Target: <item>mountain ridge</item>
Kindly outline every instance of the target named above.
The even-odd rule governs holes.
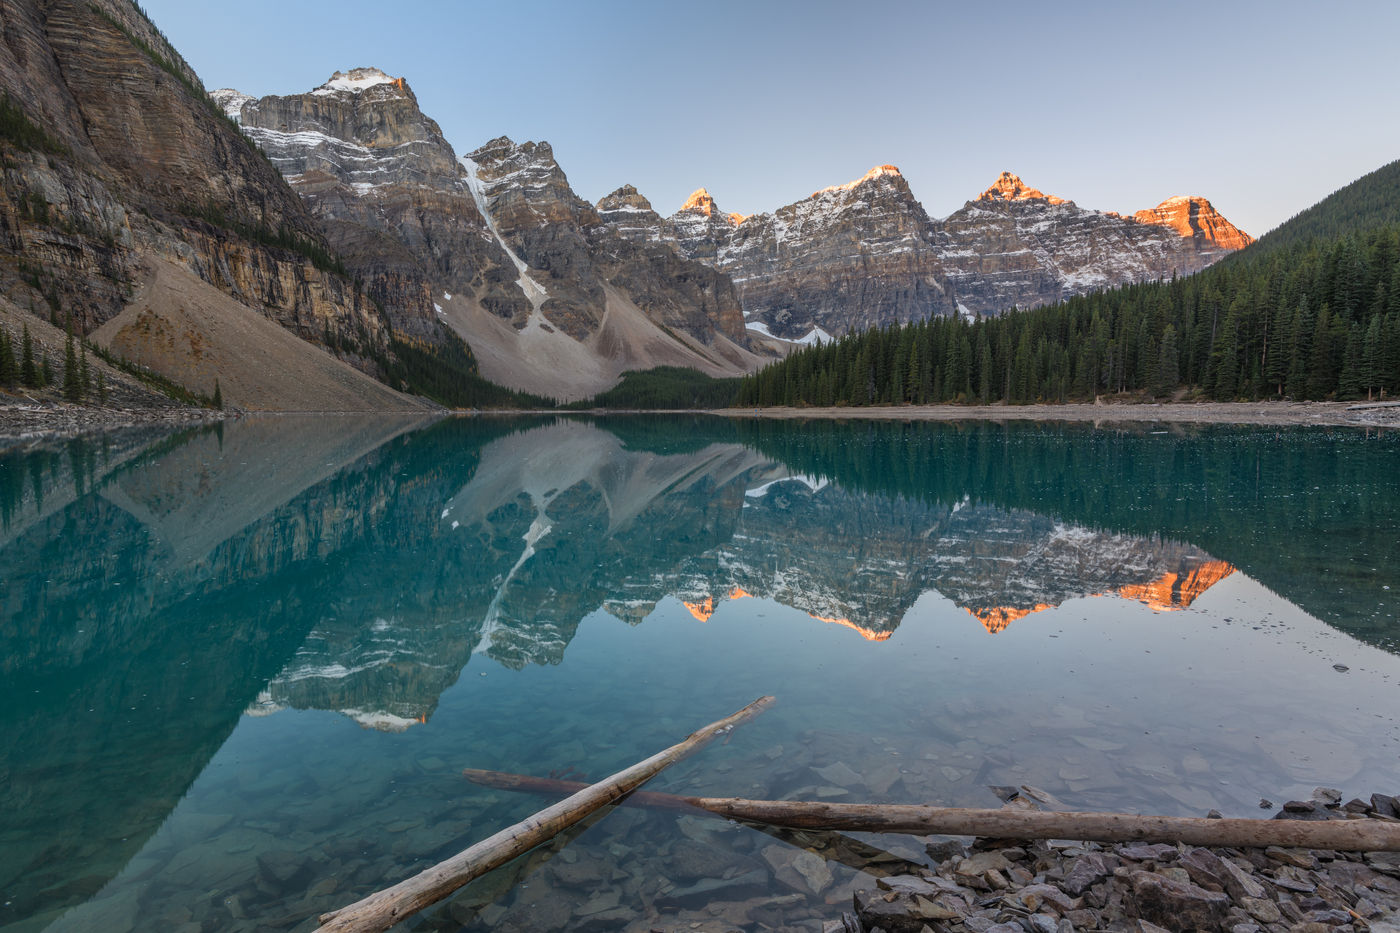
[[[1016,307],[1033,307],[1097,289],[1189,274],[1250,243],[1250,238],[1218,213],[1205,197],[1176,195],[1131,216],[1079,208],[1075,203],[1028,186],[1015,174],[1004,170],[989,188],[943,219],[930,217],[896,166],[884,162],[852,181],[821,188],[806,198],[773,210],[746,215],[724,211],[706,187],[698,188],[671,217],[661,217],[632,185],[626,197],[642,198],[623,209],[614,192],[597,202],[612,207],[601,216],[625,236],[672,244],[683,254],[730,274],[738,288],[750,332],[795,343],[934,316],[993,316]]]

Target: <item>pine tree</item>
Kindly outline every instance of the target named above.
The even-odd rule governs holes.
[[[64,370],[62,390],[63,397],[67,402],[76,403],[82,400],[82,385],[76,353],[72,334],[70,329],[65,342]]]
[[[88,397],[91,393],[92,386],[91,373],[84,343],[79,346],[79,372],[83,398]]]
[[[1158,353],[1158,358],[1154,372],[1151,390],[1153,395],[1159,397],[1171,395],[1175,391],[1180,381],[1179,353],[1177,345],[1177,335],[1175,325],[1168,324],[1163,333]]]
[[[96,385],[98,401],[99,405],[105,407],[108,400],[108,391],[104,373],[99,369],[96,379]]]
[[[1368,400],[1372,400],[1374,390],[1382,385],[1383,335],[1383,318],[1377,305],[1377,312],[1372,315],[1363,337],[1362,346],[1362,378],[1366,391]]]
[[[213,407],[221,411],[224,407],[220,384],[217,378],[212,399]]]
[[[6,331],[0,328],[0,384],[7,389],[13,389],[17,387],[19,369],[13,351],[13,343]]]
[[[36,367],[33,343],[27,324],[23,326],[20,371],[20,380],[26,387],[37,387],[41,385],[39,372]]]

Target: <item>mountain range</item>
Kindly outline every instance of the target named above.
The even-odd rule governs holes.
[[[139,403],[152,371],[192,391],[247,408],[415,408],[424,394],[449,404],[490,404],[480,379],[546,396],[578,399],[613,385],[622,372],[669,364],[720,377],[752,371],[803,341],[930,315],[990,315],[1106,286],[1191,272],[1249,241],[1200,198],[1177,198],[1128,218],[1089,210],[1031,189],[1009,174],[948,219],[930,219],[896,168],[885,166],[775,211],[744,217],[721,212],[703,188],[665,219],[630,185],[591,204],[573,192],[548,143],[495,138],[464,154],[453,149],[405,80],[373,68],[353,68],[304,93],[254,98],[228,89],[206,94],[196,74],[138,7],[126,0],[76,4],[13,0],[6,4],[9,41],[0,51],[6,177],[0,208],[6,227],[0,282],[0,325],[15,341],[28,325],[39,357],[60,370],[64,326],[114,357],[94,365],[113,387]]]
[[[705,188],[698,189],[674,214],[663,218],[634,186],[623,185],[590,207],[573,192],[547,143],[517,144],[502,136],[462,158],[479,210],[452,212],[481,217],[517,264],[519,292],[504,296],[498,287],[478,300],[525,336],[535,330],[521,314],[522,296],[575,341],[589,339],[600,328],[600,289],[610,284],[646,309],[665,308],[662,324],[709,342],[712,329],[742,345],[747,336],[803,342],[890,323],[951,314],[992,315],[1130,282],[1190,274],[1252,241],[1199,197],[1175,197],[1128,217],[1086,209],[1029,187],[1006,171],[982,195],[942,221],[931,219],[895,166],[879,165],[858,180],[826,188],[776,211],[745,216],[722,211]],[[333,196],[325,216],[341,223],[358,199],[364,226],[393,228],[392,208],[378,206],[395,184],[434,184],[414,168],[426,146],[444,162],[450,152],[433,122],[419,112],[409,83],[373,68],[355,68],[302,95],[257,99],[228,88],[212,95],[268,154],[312,207]],[[734,298],[723,288],[675,296],[676,285],[695,276],[686,259],[726,274],[734,284],[743,319],[733,315]],[[478,322],[448,317],[473,347],[491,342]],[[415,231],[399,229],[398,243],[422,249]],[[451,259],[435,256],[439,278],[452,276]],[[458,281],[454,295],[471,296],[472,286]],[[362,112],[358,125],[348,125],[344,115]],[[645,282],[635,281],[637,271],[652,268]],[[353,239],[341,249],[353,256]]]

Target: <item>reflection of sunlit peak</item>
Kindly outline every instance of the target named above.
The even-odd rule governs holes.
[[[1031,614],[1053,608],[1055,605],[1042,603],[1029,608],[1003,607],[965,608],[967,612],[979,621],[986,628],[989,633],[996,634],[1007,628],[1009,624]]]
[[[1117,591],[1120,597],[1140,601],[1157,611],[1173,611],[1187,608],[1204,592],[1233,573],[1235,568],[1225,561],[1209,561],[1198,566],[1185,573],[1169,572],[1149,583],[1123,586]]]
[[[707,621],[714,613],[715,605],[713,597],[706,597],[704,600],[695,602],[683,601],[681,602],[696,620],[703,623]]]
[[[744,598],[751,598],[752,594],[749,593],[742,588],[736,585],[731,590],[728,595],[728,599],[732,600]]]
[[[849,628],[859,633],[864,639],[872,641],[883,641],[889,639],[892,633],[887,631],[879,631],[861,626],[845,618],[826,617],[817,615],[809,612],[808,616],[816,620]]]

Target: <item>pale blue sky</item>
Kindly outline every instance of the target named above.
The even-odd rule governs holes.
[[[711,0],[704,2],[476,2],[472,0],[240,0],[236,3],[142,0],[144,6],[211,88],[231,86],[256,95],[309,91],[336,71],[367,64],[404,77],[460,154],[498,135],[549,141],[577,193],[592,201],[630,181],[665,215],[703,185],[726,211],[768,211],[887,162],[898,165],[931,215],[945,217],[1010,169],[1033,186],[1095,209],[1133,211],[1181,193],[1207,196],[1233,222],[1256,236],[1359,176],[1400,156],[1400,97],[1395,66],[1400,2],[1018,2],[986,3]]]

